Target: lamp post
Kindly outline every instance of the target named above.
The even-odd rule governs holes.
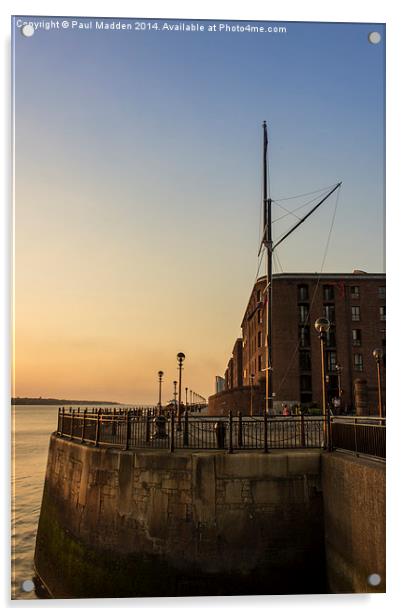
[[[341,386],[341,375],[343,371],[343,366],[339,364],[336,364],[335,368],[337,373],[338,381],[338,396],[340,400],[341,398],[342,391]]]
[[[250,375],[250,415],[253,416],[253,387],[255,375],[252,372]]]
[[[342,394],[341,377],[343,370],[343,366],[339,364],[336,364],[335,367],[337,373],[338,381],[338,397],[336,401],[336,403],[335,414],[339,414],[343,412],[341,411],[342,403]]]
[[[177,381],[173,381],[174,390],[173,391],[175,407],[175,413],[177,416],[177,386],[178,382]]]
[[[162,413],[162,405],[161,401],[162,389],[162,379],[164,374],[163,371],[159,371],[158,373],[159,381],[159,400],[158,404],[159,408],[159,415],[163,414]]]
[[[377,373],[378,395],[378,409],[379,417],[383,417],[382,391],[381,374],[380,363],[383,357],[383,352],[381,348],[377,348],[373,350],[373,356],[376,362],[377,366]]]
[[[186,387],[185,390],[185,397],[186,403],[185,401],[186,409],[187,411],[188,401],[188,387]]]
[[[182,377],[183,363],[185,358],[185,354],[181,352],[180,351],[177,355],[178,364],[179,376],[179,381],[178,402],[179,409],[178,412],[178,423],[177,430],[181,431],[181,395]]]
[[[328,407],[329,407],[331,403],[330,394],[330,378],[329,374],[326,374],[325,376],[326,390],[326,402]]]
[[[325,365],[324,344],[326,335],[330,328],[330,322],[324,317],[320,317],[315,322],[315,327],[320,339],[321,361],[322,394],[323,423],[324,431],[324,442],[327,449],[329,452],[331,450],[330,439],[330,415],[327,405]]]

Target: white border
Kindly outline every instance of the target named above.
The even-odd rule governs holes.
[[[388,441],[387,495],[388,563],[386,595],[357,596],[320,596],[252,597],[143,600],[108,600],[60,602],[27,601],[9,602],[9,523],[2,528],[2,555],[4,564],[1,585],[3,606],[18,611],[31,608],[66,608],[80,611],[115,607],[151,611],[160,609],[169,614],[184,611],[195,613],[212,609],[239,614],[249,607],[257,613],[271,609],[282,613],[315,614],[324,612],[328,615],[351,607],[354,614],[378,614],[379,610],[396,606],[402,587],[399,562],[401,514],[400,486],[402,419],[402,407],[397,405],[397,388],[400,358],[399,343],[401,339],[398,310],[401,300],[400,270],[402,266],[400,251],[402,225],[400,187],[401,161],[397,154],[402,142],[400,116],[402,105],[400,72],[401,58],[402,23],[396,1],[391,0],[356,2],[345,0],[329,3],[324,1],[300,0],[230,2],[204,0],[194,4],[172,0],[168,4],[161,1],[124,2],[120,0],[91,2],[87,0],[53,1],[6,1],[2,2],[0,26],[5,57],[1,65],[3,90],[2,109],[3,133],[6,137],[1,152],[3,160],[1,166],[3,193],[0,228],[2,300],[0,304],[1,340],[10,342],[10,318],[11,218],[10,199],[11,191],[10,168],[11,164],[10,93],[10,15],[74,15],[230,19],[298,21],[378,22],[387,24],[387,275],[388,279],[387,300],[388,344],[387,359]],[[0,366],[3,423],[2,466],[5,489],[2,494],[7,494],[10,474],[9,451],[9,364],[10,358],[9,345],[2,344]],[[8,499],[3,498],[3,521],[10,520]]]

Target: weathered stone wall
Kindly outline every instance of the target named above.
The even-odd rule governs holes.
[[[385,464],[337,453],[323,454],[319,451],[293,451],[264,454],[257,452],[212,452],[122,451],[84,446],[52,435],[36,547],[35,564],[39,574],[55,597],[90,597],[261,594],[338,592],[383,592],[385,588]],[[371,573],[380,574],[382,582],[378,587],[369,586],[367,579]]]
[[[165,451],[128,452],[84,446],[52,436],[35,555],[36,569],[55,597],[208,595],[221,594],[259,594],[303,592],[325,592],[324,541],[322,499],[320,480],[320,451],[271,453],[178,452],[173,454]]]
[[[326,556],[329,590],[336,593],[355,592],[385,592],[385,464],[351,456],[334,453],[322,455],[322,478],[324,501]],[[381,576],[381,583],[375,588],[368,583],[368,577],[375,573]]]

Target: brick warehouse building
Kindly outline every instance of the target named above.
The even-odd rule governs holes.
[[[284,403],[321,406],[321,367],[319,339],[314,327],[315,320],[324,315],[330,321],[331,327],[327,335],[325,354],[329,400],[338,395],[338,373],[336,366],[341,365],[342,408],[354,408],[355,404],[356,380],[367,393],[367,414],[378,414],[377,367],[372,352],[379,347],[383,349],[384,359],[381,365],[382,373],[385,368],[385,274],[371,274],[356,270],[351,274],[314,274],[302,273],[276,274],[273,278],[273,326],[272,349],[274,408],[278,412]],[[253,413],[264,409],[265,391],[265,328],[266,324],[264,294],[266,276],[258,279],[254,286],[241,324],[242,338],[237,339],[225,375],[225,390],[209,397],[209,415],[224,413],[230,409],[235,412],[249,413],[253,396]]]

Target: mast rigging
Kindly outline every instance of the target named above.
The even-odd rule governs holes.
[[[273,405],[272,378],[272,261],[274,250],[286,239],[336,191],[341,186],[342,182],[338,182],[324,197],[281,238],[274,245],[272,239],[272,200],[269,194],[268,187],[268,134],[266,120],[263,123],[263,234],[259,249],[258,256],[260,256],[263,245],[266,251],[266,261],[267,279],[265,291],[267,308],[266,311],[266,359],[265,363],[266,381],[265,412],[268,414],[272,413]]]

